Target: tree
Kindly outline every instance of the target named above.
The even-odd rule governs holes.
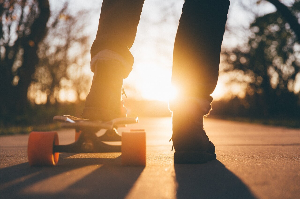
[[[48,32],[47,23],[50,16],[49,0],[13,0],[15,1],[5,0],[0,2],[0,15],[2,20],[0,28],[0,57],[1,55],[0,64],[0,115],[21,114],[28,104],[27,91],[32,81],[32,77],[35,72],[35,67],[39,61],[38,55],[37,53],[39,44],[40,44]]]
[[[87,31],[87,22],[90,12],[82,10],[75,13],[69,9],[68,3],[65,3],[63,7],[57,11],[53,11],[50,17],[49,2],[44,0],[21,0],[11,1],[7,0],[0,4],[0,14],[2,18],[0,41],[1,45],[0,52],[1,57],[0,64],[0,121],[3,124],[8,124],[23,115],[37,102],[52,105],[60,102],[59,93],[63,90],[74,93],[74,100],[83,99],[87,93],[91,79],[89,74],[85,73],[83,67],[89,60],[89,35]]]
[[[297,37],[298,41],[300,41],[300,25],[296,16],[294,14],[292,9],[291,11],[288,7],[278,0],[266,0],[275,6],[277,10],[281,15],[289,24],[291,28],[294,32]],[[296,1],[296,3],[292,6],[295,8],[300,6],[299,4],[300,3]]]
[[[296,78],[300,73],[299,44],[297,43],[298,39],[287,22],[278,11],[256,18],[254,22],[250,25],[251,35],[246,46],[236,48],[225,52],[224,57],[229,66],[225,71],[238,71],[247,76],[241,81],[247,81],[248,85],[246,98],[250,104],[249,108],[255,110],[257,114],[265,116],[291,115],[294,116],[298,113],[297,107],[298,107],[299,94],[295,93],[294,86],[295,88]],[[291,8],[291,12],[296,13],[300,12],[299,2],[296,2]]]
[[[46,104],[50,105],[60,102],[59,93],[62,89],[72,91],[76,93],[77,101],[83,93],[87,93],[90,83],[90,76],[82,72],[84,64],[88,63],[90,46],[88,44],[89,36],[85,31],[87,22],[85,21],[88,17],[89,12],[84,11],[84,10],[71,14],[69,8],[68,3],[66,3],[63,8],[56,13],[54,13],[48,25],[49,29],[48,34],[44,41],[40,43],[39,55],[40,61],[36,67],[36,71],[34,75],[34,80],[32,83],[30,92],[30,99],[35,101],[37,94],[42,93],[46,99]],[[80,16],[80,20],[79,18],[75,16]]]

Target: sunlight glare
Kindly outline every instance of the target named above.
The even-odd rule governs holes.
[[[175,86],[171,85],[170,89],[169,100],[174,100],[177,96],[178,98],[178,90]]]
[[[169,68],[161,67],[154,64],[149,63],[145,64],[139,63],[134,68],[133,72],[126,81],[130,84],[133,85],[140,94],[142,98],[148,100],[169,101],[169,99],[174,98],[177,92],[176,89],[171,86],[171,69]]]

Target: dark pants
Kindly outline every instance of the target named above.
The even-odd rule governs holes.
[[[186,0],[184,4],[176,37],[174,47],[173,61],[172,82],[179,90],[181,96],[188,97],[193,97],[211,100],[210,94],[212,93],[217,83],[219,68],[221,46],[227,18],[227,14],[229,6],[229,0]],[[140,17],[144,0],[104,0],[102,6],[100,17],[98,30],[96,38],[92,46],[91,53],[92,57],[102,50],[107,49],[115,51],[129,61],[133,60],[129,50],[132,46],[135,38],[137,27]]]

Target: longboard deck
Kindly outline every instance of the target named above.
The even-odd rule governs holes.
[[[53,120],[56,121],[61,122],[61,126],[64,128],[69,128],[84,129],[88,128],[97,129],[112,129],[117,127],[121,127],[125,125],[130,124],[138,123],[138,118],[116,118],[110,121],[102,122],[104,121],[93,121],[86,119],[74,117],[74,116],[65,115],[63,116],[54,116]]]

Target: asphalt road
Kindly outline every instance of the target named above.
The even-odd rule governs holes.
[[[279,128],[218,120],[214,119],[205,119],[205,126],[207,133],[216,146],[217,160],[202,165],[173,165],[173,158],[172,145],[169,141],[171,134],[171,118],[141,118],[139,123],[131,128],[145,128],[147,135],[147,167],[127,167],[121,166],[120,153],[90,154],[61,154],[59,164],[54,167],[30,167],[27,161],[27,135],[0,137],[0,199],[17,198],[75,198],[156,198],[220,198],[237,199],[254,198],[300,198],[300,129],[293,129]],[[75,134],[70,130],[59,131],[60,144],[72,143]]]

